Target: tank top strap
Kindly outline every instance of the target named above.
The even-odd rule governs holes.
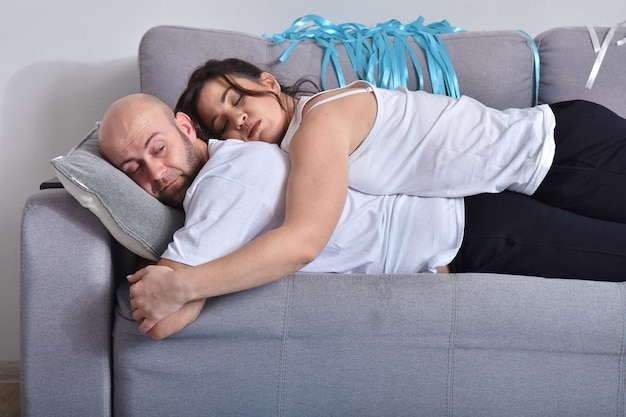
[[[342,98],[348,96],[361,93],[372,92],[374,91],[372,87],[368,85],[366,86],[341,92],[333,96],[325,98],[311,105],[311,107],[306,111],[309,111],[318,106],[334,100]]]

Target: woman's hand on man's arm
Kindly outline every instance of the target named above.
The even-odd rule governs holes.
[[[133,311],[133,318],[140,323],[139,330],[145,333],[151,331],[155,325],[178,312],[189,301],[185,298],[184,283],[179,280],[174,271],[188,266],[168,260],[163,258],[157,265],[150,265],[141,269],[134,274],[128,277],[130,284],[130,304]],[[160,330],[153,333],[166,333],[164,328],[179,327],[172,324],[177,320],[171,319],[168,326],[163,325],[159,326]],[[189,324],[187,323],[177,331]],[[186,318],[190,314],[184,314]]]

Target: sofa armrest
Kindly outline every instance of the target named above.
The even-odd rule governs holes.
[[[22,407],[24,416],[44,415],[111,416],[111,327],[114,296],[114,279],[112,238],[95,216],[80,206],[64,189],[47,189],[35,193],[27,201],[23,212],[22,227],[21,300],[21,325]]]
[[[41,183],[40,186],[40,190],[42,190],[52,188],[64,188],[60,181],[55,177]]]

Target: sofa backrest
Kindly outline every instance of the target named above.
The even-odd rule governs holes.
[[[589,76],[599,55],[594,49],[588,27],[567,27],[551,29],[538,35],[536,40],[541,60],[541,73],[539,93],[539,103],[550,103],[575,99],[584,99],[605,105],[622,116],[626,118],[626,41],[618,45],[619,40],[626,39],[626,27],[617,27],[611,39],[607,39],[610,27],[594,28],[600,45],[607,41],[607,48],[591,89],[586,87]]]
[[[213,58],[221,59],[235,57],[249,61],[276,75],[282,83],[288,85],[305,75],[317,82],[324,76],[326,87],[330,88],[338,86],[337,77],[330,66],[326,74],[321,74],[324,49],[312,41],[305,41],[296,47],[285,63],[279,62],[279,58],[292,42],[288,41],[279,45],[260,36],[230,31],[179,27],[175,26],[159,26],[149,30],[140,41],[139,60],[142,91],[158,96],[171,106],[175,104],[184,87],[191,72],[207,60]],[[461,94],[468,95],[496,108],[527,107],[533,105],[535,84],[533,41],[524,34],[512,31],[501,31],[462,32],[442,35],[457,75]],[[357,79],[343,46],[337,41],[336,48],[339,52],[343,73],[347,82]],[[412,42],[425,76],[425,90],[432,91],[423,51]],[[409,82],[409,89],[417,89],[414,75]]]

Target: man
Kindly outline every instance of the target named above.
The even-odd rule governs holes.
[[[174,113],[163,103],[151,96],[133,95],[115,102],[102,119],[100,144],[103,155],[153,196],[174,205],[184,204],[186,215],[185,227],[178,232],[157,266],[145,268],[130,277],[133,318],[141,323],[140,329],[156,338],[165,337],[182,329],[197,317],[206,298],[243,290],[268,283],[297,270],[316,272],[445,272],[450,261],[455,272],[490,272],[621,281],[626,258],[626,225],[587,218],[548,206],[523,195],[508,193],[473,196],[465,199],[465,230],[449,225],[454,213],[447,210],[449,199],[423,198],[402,195],[372,196],[349,190],[342,215],[327,244],[317,251],[307,249],[318,231],[312,229],[301,235],[285,216],[286,194],[289,160],[275,145],[234,141],[209,141],[208,145],[197,138],[193,123],[185,113]]]

